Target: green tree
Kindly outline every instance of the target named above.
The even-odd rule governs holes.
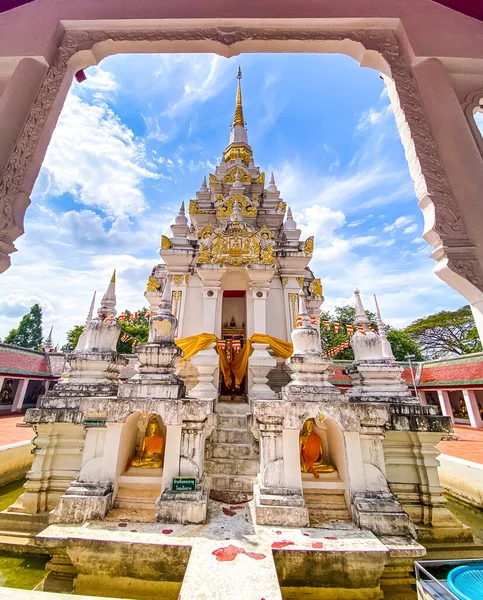
[[[136,313],[132,313],[127,310],[120,314],[126,314],[128,318],[119,321],[121,332],[117,344],[117,352],[125,354],[132,353],[132,339],[122,341],[122,335],[127,334],[132,338],[136,339],[140,342],[147,342],[149,333],[148,321],[145,317],[148,308],[142,308]],[[63,349],[68,351],[72,350],[76,347],[78,340],[84,329],[82,325],[75,325],[71,330],[67,332],[67,343]],[[130,320],[129,319],[133,314],[137,315]]]
[[[145,317],[148,308],[142,308],[137,312],[135,317],[131,321],[126,320],[120,321],[121,333],[117,346],[117,351],[121,353],[132,353],[132,340],[128,340],[124,342],[121,340],[123,334],[127,334],[141,342],[147,342],[149,333],[148,321]],[[127,310],[122,313],[131,317],[132,313]]]
[[[391,326],[386,325],[386,331],[388,340],[390,343],[395,359],[399,361],[404,361],[408,355],[413,355],[417,361],[423,361],[423,354],[420,347],[418,345],[404,330],[392,328]]]
[[[71,351],[75,349],[78,343],[78,341],[85,327],[81,325],[75,325],[71,330],[67,332],[66,337],[67,335],[67,344],[61,349],[65,352]]]
[[[5,339],[5,343],[33,349],[38,349],[42,344],[42,310],[39,304],[34,304],[27,315],[23,316],[17,329],[12,329]]]
[[[328,350],[337,346],[348,339],[345,327],[345,324],[353,325],[355,317],[355,309],[350,306],[344,306],[335,308],[335,316],[327,312],[321,314],[321,331],[322,349]],[[388,325],[385,325],[387,336],[392,348],[396,360],[403,361],[408,354],[413,354],[417,360],[422,360],[422,353],[417,343],[406,333],[402,330],[395,329]],[[349,347],[344,349],[335,356],[336,360],[354,360],[353,348]],[[376,315],[370,311],[366,310],[366,314],[372,325],[377,331]],[[336,321],[340,323],[340,329],[337,335],[334,331],[333,322]],[[322,320],[330,320],[330,328],[328,331]]]
[[[453,355],[461,355],[481,351],[482,347],[480,342],[470,306],[466,305],[454,311],[441,311],[435,314],[416,320],[404,330],[421,348],[425,358],[436,358]]]

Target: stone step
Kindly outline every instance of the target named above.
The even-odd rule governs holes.
[[[345,498],[343,494],[343,490],[318,490],[315,492],[304,492],[304,496],[309,514],[310,526],[316,527],[321,525],[325,522],[334,520],[345,521],[350,521],[351,517],[346,505]]]
[[[228,461],[226,459],[214,458],[205,460],[205,469],[207,474],[210,475],[223,474],[229,472],[238,475],[247,475],[256,476],[259,470],[259,461],[254,459],[232,459]]]
[[[312,510],[308,506],[309,518],[310,526],[314,527],[322,524],[327,521],[350,521],[351,518],[347,509],[328,509],[326,510],[322,509]]]
[[[233,428],[217,428],[213,433],[213,444],[224,443],[246,444],[250,444],[254,443],[254,439],[251,433],[247,429]]]
[[[255,443],[248,444],[220,443],[212,444],[211,453],[213,458],[235,459],[244,458],[258,458],[258,452]]]
[[[229,415],[219,414],[217,418],[217,428],[221,429],[238,428],[242,429],[247,430],[247,417],[244,415]]]
[[[218,402],[215,410],[218,414],[238,416],[247,414],[251,411],[248,403],[236,402]]]
[[[237,475],[217,474],[209,476],[210,482],[210,489],[218,491],[234,491],[248,493],[253,493],[253,486],[256,481],[256,476]]]
[[[35,545],[35,534],[27,532],[17,532],[0,530],[0,550],[14,552],[27,552],[30,554],[45,554],[45,550]]]
[[[154,510],[156,500],[160,494],[160,490],[153,487],[137,489],[132,487],[121,487],[118,492],[117,496],[114,503],[115,508],[131,509]]]
[[[38,533],[48,526],[48,513],[33,515],[15,512],[9,512],[7,510],[0,512],[0,529],[7,531]]]
[[[345,499],[343,495],[334,494],[320,495],[314,496],[308,495],[304,492],[304,498],[308,506],[341,506],[346,507]]]

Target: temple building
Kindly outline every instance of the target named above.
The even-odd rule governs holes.
[[[160,253],[164,262],[154,267],[147,286],[149,336],[147,342],[135,344],[136,372],[129,379],[119,377],[128,360],[116,351],[122,315],[117,316],[115,272],[94,316],[94,301],[77,348],[65,358],[68,364],[59,383],[26,412],[25,421],[35,429],[34,458],[22,496],[0,515],[0,529],[33,532],[36,543],[52,555],[43,590],[90,593],[93,581],[103,577],[104,595],[113,595],[115,584],[134,597],[150,598],[161,594],[160,581],[182,581],[180,598],[282,599],[280,587],[318,587],[321,597],[355,599],[380,600],[383,587],[412,583],[413,560],[431,551],[447,551],[457,544],[460,551],[473,551],[472,533],[449,512],[438,477],[435,445],[451,430],[451,418],[412,394],[392,353],[377,304],[377,332],[366,315],[359,290],[355,289],[355,327],[350,342],[356,359],[343,369],[348,382],[345,394],[333,384],[334,366],[321,344],[319,312],[323,299],[321,282],[309,269],[315,239],[303,239],[290,210],[280,197],[273,174],[265,188],[265,176],[255,164],[245,128],[239,70],[233,127],[221,162],[189,203],[189,222],[183,204],[171,228],[172,237],[162,237]],[[250,560],[250,584],[246,577],[246,560]]]
[[[314,249],[314,237],[303,240],[289,208],[280,196],[273,173],[266,188],[265,174],[255,164],[244,121],[241,87],[241,72],[239,68],[235,110],[229,143],[215,172],[209,175],[209,188],[205,177],[195,199],[189,201],[189,224],[183,204],[171,228],[172,238],[162,236],[161,255],[164,263],[155,268],[148,284],[148,291],[154,291],[163,286],[169,276],[172,292],[173,312],[178,320],[178,337],[183,338],[204,332],[214,334],[230,360],[255,333],[289,341],[298,313],[298,294],[302,289],[309,314],[318,323],[320,305],[323,301],[321,279],[316,278],[308,266]],[[275,390],[290,380],[282,371],[283,359],[279,358],[278,364],[268,375]],[[252,383],[249,376],[231,390],[222,379],[223,394],[235,393],[240,398],[245,397]],[[189,363],[180,372],[181,376],[189,374]],[[264,350],[256,343],[259,352]]]

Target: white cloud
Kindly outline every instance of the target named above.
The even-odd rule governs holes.
[[[52,137],[34,193],[44,196],[48,195],[59,196],[65,193],[71,193],[77,201],[87,206],[99,208],[111,216],[140,214],[147,207],[142,189],[143,181],[147,178],[158,178],[157,174],[148,167],[144,144],[134,136],[132,131],[122,123],[115,113],[104,103],[94,105],[90,104],[71,91],[67,98],[57,126]]]
[[[417,232],[419,229],[419,225],[416,223],[412,223],[414,224],[410,225],[404,229],[402,233],[405,234],[411,234]]]
[[[483,112],[477,111],[474,116],[475,120],[475,121],[479,130],[483,137]]]
[[[414,222],[414,217],[412,216],[402,215],[404,216],[397,217],[392,224],[387,224],[383,229],[384,232],[390,232],[395,230],[400,229]]]
[[[155,76],[159,78],[163,78],[175,88],[181,83],[182,88],[180,97],[174,100],[164,111],[164,116],[175,117],[188,112],[194,104],[202,103],[220,93],[228,83],[232,83],[232,79],[226,77],[227,70],[232,67],[233,61],[217,55],[207,54],[185,54],[181,55],[161,55],[161,64]],[[177,81],[172,81],[175,76]]]
[[[80,91],[89,90],[101,93],[112,93],[118,91],[119,86],[115,79],[113,73],[105,70],[98,66],[94,66],[89,68],[86,72],[87,79],[81,84]]]
[[[357,126],[357,132],[362,132],[366,130],[370,127],[383,122],[388,116],[391,112],[391,106],[387,105],[380,110],[379,111],[373,108],[371,108],[363,113],[360,118],[359,122]]]

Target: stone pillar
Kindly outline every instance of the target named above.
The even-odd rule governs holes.
[[[479,407],[474,390],[463,389],[462,391],[468,414],[470,421],[472,427],[479,428],[483,428],[483,422],[479,411]]]
[[[197,368],[198,372],[198,382],[189,392],[190,397],[209,399],[215,399],[218,395],[218,388],[213,381],[215,372],[219,366],[219,358],[218,354],[214,348],[215,342],[211,347],[199,352],[191,358],[191,364]]]
[[[162,487],[162,492],[167,489],[170,490],[173,477],[179,476],[181,445],[181,439],[182,429],[181,425],[167,425],[167,430],[163,468]]]
[[[415,528],[408,515],[404,512],[396,498],[390,490],[387,481],[383,443],[385,420],[378,424],[374,422],[365,424],[361,422],[360,443],[365,483],[364,490],[352,491],[352,506],[354,519],[359,526],[370,530],[377,535],[395,535],[416,537]]]
[[[31,469],[27,475],[27,481],[24,487],[25,492],[8,511],[34,514],[48,512],[55,508],[59,499],[69,486],[77,477],[80,470],[85,436],[85,430],[81,425],[70,423],[38,423],[33,426],[37,434],[34,440],[34,458]]]
[[[420,398],[421,405],[427,405],[426,395],[424,391],[420,390],[418,390],[419,400]]]
[[[16,392],[11,411],[14,412],[19,412],[22,408],[29,381],[29,379],[23,379],[18,384]]]
[[[480,206],[480,191],[483,187],[483,161],[445,67],[439,59],[429,58],[413,64],[413,71],[425,110],[425,114],[437,147],[447,181],[443,183],[441,192],[430,199],[424,189],[416,185],[417,193],[425,220],[425,231],[423,236],[435,249],[433,256],[439,262],[434,272],[467,299],[474,312],[483,315],[483,293],[481,286],[483,267],[483,241],[481,234],[483,227],[483,213],[475,207]],[[481,339],[483,337],[483,317],[475,319]],[[438,173],[431,173],[433,178],[438,178]],[[445,187],[450,190],[445,199]],[[455,214],[450,203],[454,202]]]
[[[309,525],[308,512],[303,496],[300,472],[298,430],[292,430],[293,434],[286,435],[283,427],[284,419],[283,415],[272,415],[267,413],[273,412],[262,401],[255,401],[256,425],[259,432],[260,444],[260,471],[258,477],[258,482],[254,487],[256,519],[257,524],[302,527]],[[289,467],[294,467],[295,457],[298,464],[298,479]],[[285,481],[285,457],[290,457],[287,463],[289,482]]]
[[[194,477],[199,480],[202,480],[204,475],[204,455],[205,437],[204,432],[207,418],[205,417],[199,420],[191,419],[183,421],[181,436],[180,469],[179,467],[180,476],[185,476]]]
[[[454,417],[452,408],[451,403],[449,398],[449,394],[447,390],[438,390],[437,392],[440,403],[442,414],[451,418],[451,419],[454,424]]]

